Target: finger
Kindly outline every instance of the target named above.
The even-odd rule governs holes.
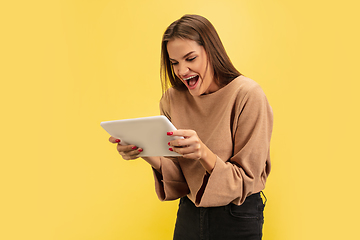
[[[121,157],[125,160],[134,160],[140,157],[137,155],[121,155]]]
[[[186,137],[184,138],[190,137],[196,134],[196,132],[192,130],[185,130],[179,129],[181,130],[175,130],[171,132],[167,132],[167,135],[170,136],[181,136]]]
[[[200,147],[201,146],[193,145],[189,145],[191,146],[179,147],[174,147],[172,148],[174,152],[176,152],[182,155],[185,155],[195,153],[199,151]]]
[[[200,156],[201,156],[201,144],[192,144],[190,145],[182,146],[176,147],[178,146],[171,146],[172,150],[173,151],[178,153],[185,157],[186,156],[190,155],[190,158],[192,158],[191,155],[194,154],[196,159]]]
[[[188,148],[169,148],[169,150],[175,152],[176,152],[183,156],[182,157],[190,159],[199,160],[201,157],[201,155],[199,151],[195,151],[190,147]]]
[[[168,141],[168,145],[172,147],[183,147],[187,146],[191,144],[191,141],[187,139],[175,139],[177,140],[173,140],[169,142]]]
[[[117,145],[117,150],[120,152],[125,152],[125,153],[133,151],[138,149],[138,147],[134,145],[119,145],[121,144]]]
[[[116,138],[111,136],[109,139],[110,142],[113,143],[120,143],[121,142],[120,139]]]
[[[138,148],[138,149],[127,152],[119,152],[121,156],[125,159],[134,159],[138,158],[138,156],[142,151],[142,149]]]
[[[176,139],[169,142],[168,144],[169,146],[180,147],[184,147],[196,144],[200,144],[200,139],[196,136],[198,135],[193,135],[190,137],[180,139]]]

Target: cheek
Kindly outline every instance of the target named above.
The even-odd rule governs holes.
[[[172,71],[173,75],[174,75],[178,77],[178,72],[177,67],[173,66],[172,66]]]
[[[206,64],[202,64],[199,68],[200,73],[201,71],[202,78],[206,78],[208,76],[208,72],[207,74],[208,70]]]
[[[173,69],[173,75],[180,79],[180,81],[182,81],[180,76],[179,76],[177,67],[173,67],[172,71]]]

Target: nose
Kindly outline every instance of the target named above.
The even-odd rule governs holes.
[[[183,63],[184,64],[179,64],[178,69],[178,75],[181,77],[186,76],[189,72],[189,67],[187,65]]]

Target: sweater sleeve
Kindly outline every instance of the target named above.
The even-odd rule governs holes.
[[[161,173],[160,173],[153,169],[154,176],[155,182],[155,190],[158,197],[161,201],[173,200],[177,199],[186,195],[190,192],[189,188],[180,168],[177,158],[169,159],[171,158],[161,157]]]
[[[232,202],[238,205],[242,204],[245,200],[247,196],[260,191],[265,187],[265,183],[270,170],[270,156],[269,152],[273,121],[273,115],[272,110],[261,88],[257,85],[249,90],[243,99],[238,104],[234,121],[233,134],[233,143],[234,155],[229,159],[220,159],[218,156],[214,168],[210,175],[204,175],[203,186],[197,194],[196,205],[205,207],[210,206],[221,206],[226,205]]]
[[[155,190],[159,199],[163,201],[170,200],[174,200],[181,197],[187,195],[190,191],[187,183],[179,165],[178,159],[176,157],[170,158],[165,157],[161,157],[161,173],[153,169],[153,173],[155,181]],[[169,99],[167,93],[165,93],[160,102],[160,111],[162,115],[165,115],[171,122],[170,111],[170,104]]]

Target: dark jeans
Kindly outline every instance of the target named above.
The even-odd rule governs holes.
[[[264,221],[263,216],[264,205],[259,192],[248,197],[242,205],[238,206],[231,203],[229,205],[220,207],[196,207],[193,202],[186,197],[181,198],[180,200],[173,240],[246,240],[260,240],[262,237],[262,229]]]

